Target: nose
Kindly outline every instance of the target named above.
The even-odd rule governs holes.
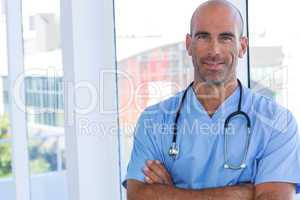
[[[209,53],[213,56],[220,54],[220,52],[221,48],[218,40],[216,39],[211,39],[209,43]]]

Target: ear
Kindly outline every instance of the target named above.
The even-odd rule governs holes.
[[[186,49],[190,57],[192,54],[192,50],[191,49],[192,43],[192,39],[190,35],[190,34],[187,33],[186,36],[186,42],[185,40],[186,44]]]
[[[239,58],[243,58],[243,57],[247,51],[248,43],[248,38],[244,36],[240,38],[240,44],[239,55],[238,53]]]

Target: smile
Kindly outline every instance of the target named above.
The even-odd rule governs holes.
[[[214,63],[204,62],[204,64],[208,66],[208,69],[213,70],[219,70],[223,68],[224,63]]]

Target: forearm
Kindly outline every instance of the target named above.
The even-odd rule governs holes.
[[[281,196],[277,194],[268,193],[264,193],[266,194],[263,194],[259,196],[255,197],[255,200],[292,200],[293,198],[291,197],[289,198],[285,196],[281,195]]]
[[[266,183],[257,185],[254,190],[255,198],[253,199],[258,200],[294,200],[295,198],[295,184],[285,183],[274,182],[272,183]]]
[[[138,192],[134,196],[136,198],[129,198],[129,200],[171,200],[169,199],[176,200],[220,200],[253,200],[253,194],[252,187],[244,185],[226,187],[210,189],[193,190],[187,189],[181,189],[174,187],[166,185],[156,184],[146,185],[140,188]]]
[[[258,196],[255,197],[255,200],[288,200],[285,198],[281,198],[274,194],[268,193],[266,194],[265,194]]]
[[[265,192],[259,195],[255,195],[255,200],[294,200],[295,197],[293,193],[287,193],[271,192]]]

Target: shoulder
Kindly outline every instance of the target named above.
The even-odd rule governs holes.
[[[246,105],[249,105],[248,110],[248,111],[252,116],[255,120],[257,122],[262,123],[266,126],[274,130],[278,130],[279,132],[285,129],[290,125],[288,124],[292,124],[296,125],[296,121],[291,111],[285,107],[276,102],[275,100],[269,97],[264,96],[261,94],[254,92],[250,89],[249,88],[245,88],[246,98]]]
[[[173,96],[168,98],[153,105],[146,107],[146,109],[142,112],[141,116],[147,118],[151,118],[155,120],[172,115],[175,115],[177,111],[179,103],[181,99],[182,95],[184,91],[180,91]]]

